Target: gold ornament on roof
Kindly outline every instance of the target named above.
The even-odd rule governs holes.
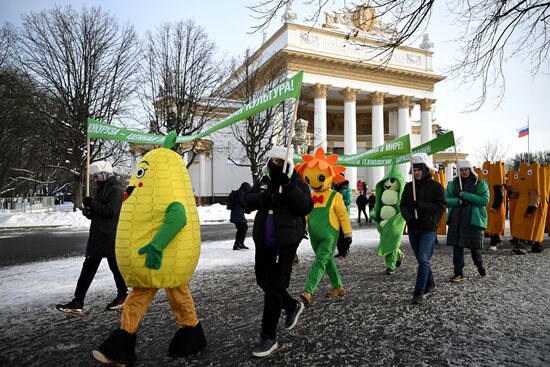
[[[360,30],[367,32],[371,31],[374,27],[376,19],[376,15],[375,11],[372,7],[363,5],[358,5],[352,15],[352,21],[355,27]]]

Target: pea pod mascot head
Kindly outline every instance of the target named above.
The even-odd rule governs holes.
[[[130,179],[129,185],[125,193],[118,225],[116,239],[116,257],[119,268],[128,286],[150,288],[173,288],[186,283],[190,280],[198,261],[200,250],[200,225],[189,175],[182,158],[171,149],[175,144],[177,138],[174,131],[166,136],[163,146],[150,151],[142,157]]]
[[[372,220],[376,223],[380,236],[380,244],[377,250],[377,256],[384,256],[395,250],[399,247],[405,225],[405,221],[401,214],[399,206],[404,188],[405,184],[405,180],[400,170],[394,162],[388,171],[380,181],[376,184],[375,189],[377,199],[374,208],[370,213]]]

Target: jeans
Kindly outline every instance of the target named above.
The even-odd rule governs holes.
[[[409,233],[409,237],[410,243],[418,263],[417,278],[416,276],[415,294],[423,294],[425,290],[428,286],[435,285],[435,281],[431,269],[430,261],[433,253],[437,236],[435,232],[418,230],[414,230]]]
[[[238,244],[244,244],[244,243],[248,229],[248,225],[247,222],[237,222],[239,223],[234,223],[237,230],[235,239],[235,243]]]
[[[454,275],[463,275],[464,263],[464,248],[456,246],[455,245],[453,249],[453,253]],[[483,265],[482,254],[482,249],[471,249],[471,253],[472,259],[474,263],[478,268]]]
[[[96,258],[86,257],[77,284],[74,296],[75,300],[83,303],[87,292],[94,278],[98,268],[103,258]],[[113,275],[117,289],[117,297],[127,296],[127,288],[124,280],[119,270],[116,262],[116,258],[112,257],[107,258],[109,267]]]

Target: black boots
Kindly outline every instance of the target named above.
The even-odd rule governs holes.
[[[235,242],[233,248],[233,250],[250,249],[243,243],[239,243]]]
[[[95,350],[92,351],[93,358],[104,364],[111,365],[115,365],[117,364],[127,366],[133,365],[137,359],[135,352],[136,338],[136,334],[131,334],[121,329],[117,329]]]
[[[185,327],[178,330],[170,343],[169,350],[169,356],[176,358],[181,357],[186,357],[197,353],[207,345],[202,327],[200,322],[194,327]]]

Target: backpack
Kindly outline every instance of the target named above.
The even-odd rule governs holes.
[[[235,192],[234,190],[228,195],[227,200],[226,209],[229,210],[233,210],[234,208]]]

